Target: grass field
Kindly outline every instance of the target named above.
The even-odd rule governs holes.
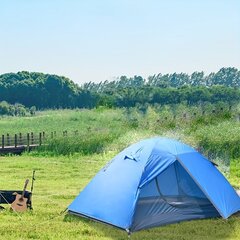
[[[57,131],[57,133],[67,130],[70,132],[77,130],[81,130],[81,132],[87,132],[90,130],[94,131],[106,128],[110,128],[113,129],[119,126],[123,121],[124,117],[121,110],[103,110],[105,111],[97,110],[85,110],[48,110],[50,111],[37,112],[35,116],[25,117],[2,117],[0,123],[0,133],[3,134],[9,133],[12,134],[20,132],[24,133],[31,132],[37,133],[44,131],[48,133],[52,131]]]
[[[8,208],[0,213],[1,218],[0,229],[2,239],[127,239],[127,234],[123,231],[91,221],[76,217],[67,215],[59,215],[60,212],[66,208],[80,191],[114,154],[114,153],[105,155],[99,154],[90,156],[60,157],[39,157],[23,156],[1,157],[1,188],[10,189],[21,189],[25,178],[31,177],[32,169],[36,169],[36,178],[33,199],[33,211],[21,214],[17,214],[9,211]],[[152,229],[134,233],[131,238],[136,239],[212,239],[239,239],[240,235],[240,219],[236,217],[232,217],[228,220],[216,219],[186,222]]]
[[[33,210],[19,215],[9,211],[8,205],[5,210],[0,212],[0,231],[2,239],[128,239],[125,232],[102,224],[65,214],[60,215],[61,211],[65,209],[91,179],[115,154],[128,145],[143,138],[158,135],[162,135],[180,139],[194,146],[198,146],[200,142],[207,143],[204,147],[209,151],[222,151],[222,139],[237,156],[236,142],[239,142],[239,130],[240,124],[230,118],[206,119],[196,122],[182,123],[181,127],[172,125],[166,125],[158,123],[159,116],[151,110],[147,116],[142,116],[135,112],[127,119],[123,110],[109,110],[77,111],[64,110],[66,111],[49,111],[38,114],[34,117],[26,118],[4,118],[0,120],[0,134],[30,131],[44,131],[81,130],[80,134],[83,138],[79,137],[77,145],[83,145],[83,148],[71,148],[72,141],[65,143],[64,139],[54,142],[57,146],[35,153],[25,154],[21,156],[4,156],[0,157],[1,164],[0,175],[1,189],[21,189],[26,178],[31,178],[32,170],[36,168],[36,178],[33,199]],[[142,231],[132,234],[131,239],[236,239],[240,239],[240,217],[233,216],[227,220],[219,219],[192,221]],[[231,170],[227,177],[234,186],[240,188],[240,158],[234,157],[231,162]],[[101,146],[100,150],[95,146]],[[82,149],[88,149],[85,153]],[[88,137],[88,141],[84,140]]]

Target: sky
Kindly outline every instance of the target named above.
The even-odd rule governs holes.
[[[11,72],[25,71],[49,73],[65,76],[80,84],[91,81],[96,82],[111,80],[122,75],[130,76],[139,75],[145,77],[159,73],[185,72],[190,74],[194,71],[216,72],[222,67],[233,67],[240,68],[240,0],[234,0],[33,0],[0,0],[0,74]]]

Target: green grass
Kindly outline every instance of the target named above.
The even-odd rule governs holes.
[[[174,121],[167,108],[159,109],[150,108],[144,114],[134,109],[125,110],[119,109],[70,110],[46,111],[37,113],[34,117],[5,117],[0,119],[0,134],[15,133],[39,132],[44,131],[48,134],[53,131],[57,131],[57,138],[48,142],[48,146],[42,147],[38,152],[34,152],[20,156],[12,156],[0,157],[1,166],[0,173],[1,189],[21,189],[25,178],[31,178],[32,169],[36,169],[36,179],[33,200],[34,211],[24,213],[19,216],[7,209],[0,212],[0,230],[2,239],[127,239],[126,233],[112,227],[69,215],[59,215],[60,212],[66,208],[96,173],[116,154],[127,146],[144,138],[155,136],[165,136],[181,140],[195,147],[203,146],[205,154],[213,153],[223,166],[230,164],[227,160],[231,159],[231,171],[226,175],[234,187],[240,188],[240,167],[239,148],[240,136],[239,132],[240,124],[230,114],[183,119],[179,117]],[[193,221],[156,228],[138,232],[132,235],[131,239],[240,239],[240,218],[234,216],[227,220],[216,219]],[[61,132],[68,129],[68,134],[78,129],[79,135],[75,137],[62,138]],[[180,114],[184,112],[184,106],[179,107]]]
[[[236,159],[231,161],[231,170],[229,178],[233,186],[239,189],[240,189],[240,159]]]
[[[105,154],[96,154],[89,156],[59,157],[37,157],[25,156],[1,157],[1,175],[0,179],[2,188],[9,189],[21,189],[25,178],[30,178],[32,173],[32,169],[36,169],[36,178],[33,199],[33,206],[34,210],[17,215],[18,214],[9,211],[9,207],[7,205],[5,210],[0,212],[0,230],[2,239],[97,239],[103,240],[108,239],[127,239],[127,234],[123,231],[102,224],[65,214],[59,215],[60,212],[66,208],[96,173],[104,166],[107,161],[113,157],[115,152]],[[240,235],[240,221],[239,217],[232,217],[227,220],[217,219],[200,220],[187,222],[141,231],[133,234],[131,239],[144,239],[148,240],[163,239],[239,239]]]
[[[228,151],[230,156],[235,158],[236,157],[240,157],[240,122],[232,121],[224,121],[219,123],[203,127],[200,128],[196,130],[194,134],[199,141],[199,144],[209,151],[214,152],[224,152]]]
[[[0,118],[0,134],[12,134],[21,132],[22,133],[32,132],[37,133],[44,131],[47,133],[54,131],[56,131],[60,136],[64,130],[68,130],[70,133],[78,129],[81,133],[96,132],[101,131],[105,129],[113,129],[123,127],[124,116],[122,114],[122,110],[100,110],[95,110],[51,110],[47,111],[39,112],[34,116],[28,117],[4,117]]]

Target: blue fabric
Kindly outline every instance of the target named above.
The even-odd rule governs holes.
[[[185,169],[199,186],[216,208],[223,218],[227,218],[234,213],[240,210],[240,199],[236,192],[225,178],[211,162],[204,158],[201,154],[197,153],[190,153],[186,154],[182,154],[178,155],[178,159]]]
[[[240,199],[236,194],[234,190],[228,182],[210,162],[199,154],[192,148],[182,143],[175,140],[164,138],[153,138],[144,140],[132,145],[121,152],[115,157],[101,170],[75,199],[68,208],[69,212],[86,216],[125,229],[131,229],[133,223],[138,201],[141,194],[141,190],[146,189],[145,186],[154,186],[154,179],[157,179],[164,194],[170,186],[174,186],[169,193],[171,195],[180,194],[179,187],[184,188],[188,196],[195,197],[207,197],[222,216],[227,217],[238,210],[240,210]],[[185,170],[176,170],[183,178],[178,178],[174,175],[176,171],[172,166],[178,164],[178,161]],[[158,190],[154,187],[146,190],[144,194],[155,196],[159,194]],[[187,177],[186,172],[190,175],[193,180],[191,184]]]
[[[92,180],[73,202],[69,207],[69,211],[76,213],[80,213],[87,216],[119,227],[125,229],[129,228],[134,210],[138,188],[143,170],[147,159],[148,159],[151,152],[151,142],[147,141],[141,141],[141,142],[133,145],[126,149],[109,162]],[[136,156],[141,154],[141,158]],[[135,158],[140,160],[134,160]]]

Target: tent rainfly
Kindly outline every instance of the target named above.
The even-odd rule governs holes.
[[[198,152],[189,146],[178,141],[166,138],[156,138],[158,137],[144,140],[130,146],[121,152],[116,156],[102,169],[98,173],[85,188],[75,199],[68,208],[69,213],[85,217],[115,226],[125,230],[129,233],[143,229],[189,220],[217,217],[227,218],[234,213],[240,211],[240,198],[226,179],[212,163]]]

